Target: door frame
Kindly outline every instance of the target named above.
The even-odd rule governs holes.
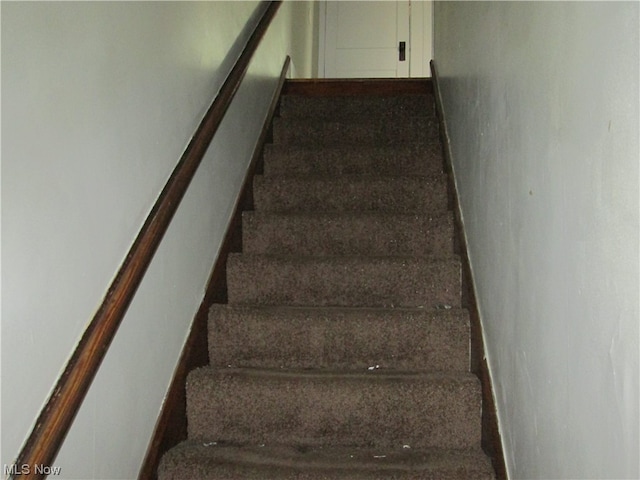
[[[433,16],[434,0],[409,0],[410,18],[410,34],[409,47],[410,65],[409,78],[431,77],[429,62],[433,57]],[[326,78],[325,69],[326,39],[326,27],[327,1],[341,1],[339,0],[319,0],[318,19],[318,78]]]

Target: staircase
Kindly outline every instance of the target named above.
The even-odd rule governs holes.
[[[291,83],[273,125],[273,143],[265,147],[264,174],[255,177],[253,195],[256,210],[243,212],[243,252],[230,254],[227,263],[228,304],[214,304],[210,311],[209,336],[210,365],[191,372],[186,385],[189,439],[165,454],[157,474],[161,480],[180,479],[407,479],[494,479],[491,463],[481,450],[481,388],[477,377],[469,373],[469,313],[461,307],[461,264],[454,252],[454,224],[448,201],[434,101],[428,82],[421,93],[395,94],[402,89],[377,91],[372,95],[320,95],[323,83],[307,83],[300,95]],[[368,90],[362,82],[345,83],[345,88]]]

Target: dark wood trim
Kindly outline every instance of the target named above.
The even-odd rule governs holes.
[[[83,335],[66,366],[16,461],[17,465],[52,465],[81,404],[156,251],[185,193],[247,70],[252,57],[280,5],[280,1],[270,2],[254,31],[169,179],[157,200],[119,270],[98,310]],[[30,473],[15,475],[10,478],[45,478],[44,474],[36,473],[35,468],[30,468]]]
[[[282,94],[291,95],[318,96],[376,95],[421,94],[433,93],[432,82],[427,78],[414,78],[410,79],[298,79],[288,81]]]
[[[139,475],[139,480],[155,480],[157,476],[157,468],[164,453],[177,444],[187,439],[186,398],[185,385],[188,374],[192,369],[209,364],[207,337],[209,308],[214,303],[227,303],[226,263],[229,252],[241,252],[241,229],[242,211],[252,207],[251,187],[254,175],[260,164],[264,146],[269,137],[272,120],[275,114],[291,60],[287,56],[260,135],[238,197],[217,258],[210,275],[204,297],[192,324],[189,335],[175,371]]]
[[[458,194],[453,174],[450,140],[439,88],[439,78],[436,64],[432,59],[431,67],[437,115],[439,119],[441,141],[442,139],[445,171],[447,172],[450,196],[455,217],[457,252],[460,256],[462,261],[462,305],[469,311],[471,327],[471,371],[477,375],[481,381],[483,406],[482,413],[482,449],[490,456],[498,480],[507,479],[506,469],[499,429],[492,385],[492,381],[484,353],[484,347],[480,317],[475,295],[474,281],[470,265]]]

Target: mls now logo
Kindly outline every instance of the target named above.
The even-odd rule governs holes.
[[[3,475],[27,475],[32,473],[42,475],[59,475],[61,472],[61,467],[53,467],[48,465],[40,464],[28,465],[30,464],[24,464],[20,465],[16,464],[4,464],[3,469]]]

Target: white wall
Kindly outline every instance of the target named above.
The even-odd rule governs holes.
[[[2,2],[2,344],[2,412],[0,464],[12,463],[39,412],[152,205],[239,52],[263,7],[257,2]],[[64,444],[55,464],[63,469],[60,478],[135,478],[138,472],[164,396],[220,244],[286,54],[291,50],[292,27],[297,14],[285,3],[262,44],[244,82],[154,260]],[[294,57],[294,72],[308,76],[308,60]]]
[[[299,78],[310,78],[317,77],[318,59],[318,8],[319,2],[315,1],[294,0],[290,2],[291,27],[292,31],[291,48],[291,57],[297,61],[297,69],[296,76]]]
[[[437,2],[435,10],[435,57],[441,78],[445,109],[450,131],[455,171],[495,393],[508,470],[511,478],[639,478],[639,307],[639,141],[639,2]]]

